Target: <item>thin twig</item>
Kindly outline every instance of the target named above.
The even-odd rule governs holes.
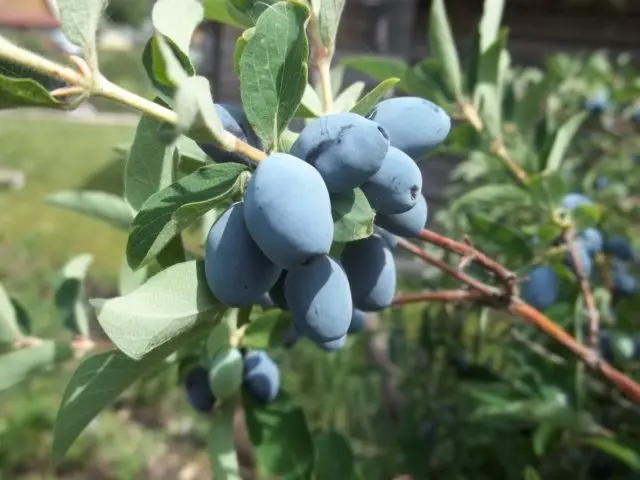
[[[516,163],[511,156],[504,143],[500,138],[496,137],[493,142],[492,151],[496,156],[502,160],[521,183],[526,184],[528,181],[528,175],[525,170]],[[482,132],[485,127],[475,106],[467,101],[463,101],[458,104],[459,112],[463,118],[467,120],[478,133]]]
[[[458,242],[428,229],[424,229],[419,233],[419,238],[431,244],[442,248],[462,256],[464,258],[469,258],[475,263],[483,267],[487,270],[495,274],[503,283],[509,293],[515,293],[514,290],[517,284],[517,278],[514,272],[509,270],[483,253],[474,248],[468,241],[464,242]]]
[[[520,299],[511,295],[506,295],[498,290],[474,279],[454,268],[408,241],[401,239],[398,244],[402,248],[412,253],[426,262],[438,268],[483,294],[479,301],[486,298],[493,301],[492,306],[496,308],[505,308],[510,312],[522,318],[561,344],[584,362],[591,368],[600,373],[635,402],[640,403],[640,386],[633,380],[602,360],[597,352],[585,346],[578,342],[560,326],[540,312]],[[459,242],[453,242],[459,249]]]
[[[322,98],[323,113],[330,113],[333,109],[333,98],[330,73],[330,69],[332,53],[327,46],[323,45],[319,29],[319,23],[315,13],[311,12],[309,27],[311,39],[314,49],[313,59],[316,70],[318,74]]]
[[[82,101],[92,95],[110,99],[144,114],[175,126],[178,122],[178,116],[174,111],[125,89],[109,81],[98,72],[92,72],[84,60],[79,57],[69,57],[78,70],[58,64],[39,55],[16,45],[0,35],[0,59],[5,59],[46,75],[60,79],[67,83],[67,87],[81,87],[86,94],[79,97]],[[215,135],[222,147],[229,151],[242,153],[258,163],[266,157],[266,153],[247,144],[235,136],[231,132],[224,130],[222,135]],[[61,88],[53,91],[60,94]]]
[[[423,250],[416,245],[404,239],[399,239],[398,246],[422,259],[426,262],[447,273],[467,285],[482,293],[488,297],[493,297],[498,296],[502,293],[497,289],[487,285],[480,281],[451,266],[442,260]]]
[[[564,358],[550,351],[540,344],[528,338],[520,332],[513,328],[509,332],[511,339],[524,346],[533,352],[557,365],[564,365],[567,363]]]
[[[400,306],[408,304],[434,301],[445,302],[452,302],[475,301],[479,300],[484,295],[480,293],[460,289],[456,290],[448,290],[428,292],[407,293],[398,295],[393,299],[392,306]]]
[[[61,87],[50,92],[50,95],[54,97],[63,97],[79,95],[83,94],[86,90],[82,87],[78,86],[69,86],[65,87]]]
[[[535,326],[542,331],[556,340],[585,362],[589,367],[600,373],[635,402],[640,404],[640,386],[633,380],[599,358],[596,352],[578,342],[569,334],[563,329],[543,314],[534,308],[520,300],[514,300],[509,310]]]
[[[584,269],[582,262],[581,257],[575,237],[573,228],[569,228],[564,231],[564,238],[571,256],[575,272],[579,280],[579,284],[583,295],[589,318],[589,344],[592,349],[598,349],[599,341],[599,313],[595,303],[590,283]]]

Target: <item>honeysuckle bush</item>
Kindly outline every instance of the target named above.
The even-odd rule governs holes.
[[[477,246],[516,270],[522,283],[535,265],[549,265],[562,280],[561,293],[545,310],[549,317],[587,344],[589,317],[584,305],[584,291],[566,265],[566,248],[555,251],[568,219],[578,233],[595,226],[606,239],[620,235],[632,246],[636,240],[638,175],[636,171],[638,77],[626,54],[613,58],[604,52],[587,55],[557,54],[547,59],[544,69],[514,67],[507,48],[508,29],[498,29],[502,2],[487,2],[469,55],[464,62],[449,41],[452,30],[442,2],[434,2],[429,21],[430,56],[412,66],[396,59],[362,55],[345,58],[343,63],[378,80],[393,75],[402,79],[397,87],[405,94],[436,98],[459,121],[441,154],[460,159],[452,173],[448,207],[438,214],[437,225],[453,239],[467,234]],[[496,309],[438,303],[425,306],[417,340],[401,334],[396,361],[409,366],[424,351],[430,360],[426,375],[408,375],[406,390],[414,399],[407,400],[405,451],[417,474],[472,477],[476,471],[499,471],[509,478],[536,478],[534,469],[541,478],[580,474],[580,478],[625,478],[637,469],[637,429],[631,427],[637,412],[584,377],[583,365],[577,365],[535,329],[517,326]],[[619,269],[636,274],[635,260],[622,265],[614,252],[595,255],[589,287],[601,328],[599,345],[604,355],[630,373],[636,369],[640,346],[637,330],[637,289],[632,279],[628,295],[616,295],[615,278]],[[569,211],[564,203],[569,193],[584,193],[594,202]],[[424,282],[431,289],[456,286],[447,275]],[[486,275],[471,266],[468,272],[486,280]],[[593,433],[602,428],[612,431],[608,438]],[[400,321],[406,312],[390,314]]]
[[[571,83],[583,70],[570,67],[571,59],[552,62],[548,73],[510,66],[506,29],[500,29],[504,1],[486,0],[471,53],[464,67],[456,48],[443,0],[433,1],[429,18],[430,56],[413,67],[394,59],[366,56],[347,58],[344,63],[381,82],[367,94],[360,83],[340,88],[340,67],[331,64],[343,1],[222,2],[215,0],[157,0],[152,13],[154,30],[141,60],[157,96],[149,101],[114,84],[102,75],[94,38],[105,4],[102,0],[58,0],[60,15],[66,36],[84,49],[83,58],[70,57],[71,67],[49,61],[0,38],[0,103],[3,108],[26,107],[73,109],[89,97],[105,97],[142,113],[132,144],[125,148],[124,198],[100,191],[64,191],[45,199],[48,203],[102,220],[129,233],[116,299],[87,299],[82,285],[92,258],[83,254],[70,260],[62,272],[55,299],[72,339],[57,341],[32,337],[26,312],[9,293],[1,292],[0,385],[3,390],[74,357],[80,362],[63,394],[54,430],[53,459],[58,463],[89,422],[139,378],[161,368],[174,368],[189,382],[188,365],[225,352],[224,374],[214,381],[224,393],[210,415],[209,452],[215,477],[240,478],[233,440],[233,411],[242,404],[259,474],[269,478],[389,478],[396,473],[447,478],[556,478],[561,474],[600,475],[607,469],[623,474],[640,468],[640,458],[635,451],[637,411],[640,388],[632,379],[635,350],[624,334],[634,334],[635,287],[621,299],[612,294],[611,271],[618,260],[612,250],[585,259],[580,253],[580,235],[589,228],[603,230],[605,245],[613,233],[631,234],[635,206],[622,209],[615,201],[632,196],[633,172],[620,170],[619,182],[631,190],[595,193],[586,180],[610,171],[606,161],[583,162],[587,143],[602,155],[621,137],[588,101],[606,79],[627,98],[636,90],[604,75],[573,88]],[[260,163],[268,152],[287,152],[298,135],[288,126],[294,117],[312,119],[333,112],[370,113],[391,90],[428,99],[447,110],[455,122],[446,144],[430,156],[447,153],[463,159],[456,169],[449,207],[436,219],[430,219],[446,236],[425,229],[419,234],[426,246],[400,239],[398,246],[437,268],[424,278],[402,279],[395,307],[380,314],[383,327],[391,327],[390,354],[395,377],[393,414],[372,426],[331,418],[340,394],[334,393],[321,419],[310,429],[303,406],[310,397],[322,396],[319,385],[304,385],[304,365],[321,362],[319,352],[283,351],[291,318],[284,312],[259,306],[230,309],[213,296],[205,279],[201,245],[218,216],[244,193],[255,165],[214,161],[198,145],[204,142]],[[244,29],[233,54],[245,114],[264,148],[256,148],[223,129],[206,78],[198,76],[188,56],[191,33],[205,17]],[[235,348],[268,350],[299,373],[298,396],[281,389],[275,401],[262,406],[240,389],[243,372],[234,356]],[[364,195],[357,194],[334,213],[334,247],[371,236],[376,215]],[[553,280],[536,288],[554,287],[551,303],[517,291],[539,264]],[[94,338],[89,327],[94,313],[110,343]],[[353,382],[370,381],[356,369],[352,377],[342,377],[345,396]],[[593,199],[567,205],[567,194],[582,192]],[[337,364],[353,355],[352,342],[334,357]],[[367,430],[375,449],[352,441]],[[330,365],[316,378],[331,385]],[[308,81],[312,68],[320,78],[316,89]],[[581,275],[591,261],[593,274]],[[524,302],[543,304],[540,312]],[[370,412],[379,419],[383,408]]]

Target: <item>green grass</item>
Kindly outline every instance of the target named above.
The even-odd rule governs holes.
[[[92,271],[102,274],[114,275],[123,255],[126,238],[124,234],[100,222],[44,204],[43,200],[47,195],[61,190],[90,188],[120,193],[122,189],[122,165],[116,160],[112,150],[113,145],[129,142],[132,138],[134,125],[113,125],[83,124],[53,119],[29,119],[17,117],[0,119],[0,165],[4,168],[19,168],[26,174],[27,184],[22,191],[0,193],[0,207],[3,213],[0,217],[1,242],[4,247],[27,248],[30,256],[50,259],[59,264],[74,255],[85,252],[95,255],[95,262]]]

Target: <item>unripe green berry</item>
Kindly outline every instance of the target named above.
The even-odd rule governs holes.
[[[243,359],[239,350],[235,348],[227,346],[218,351],[212,359],[209,371],[209,380],[210,386],[216,397],[221,400],[227,399],[235,395],[240,389],[242,383],[243,365]]]

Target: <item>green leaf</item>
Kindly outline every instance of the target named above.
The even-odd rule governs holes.
[[[312,9],[317,19],[317,27],[322,45],[329,49],[330,53],[334,51],[336,35],[346,0],[311,0]]]
[[[215,476],[216,480],[242,480],[234,442],[234,431],[235,403],[231,402],[223,405],[216,412],[210,426],[208,438],[208,452],[213,473]]]
[[[517,105],[516,112],[516,122],[522,131],[529,135],[533,133],[533,128],[536,122],[540,117],[543,106],[543,100],[548,92],[550,81],[546,78],[531,82],[527,86],[524,95]]]
[[[240,85],[242,101],[248,119],[258,135],[269,145],[277,144],[278,138],[293,117],[301,101],[307,81],[309,48],[306,33],[306,27],[309,17],[309,9],[303,4],[290,2],[278,2],[267,9],[257,21],[254,34],[244,49],[240,62]]]
[[[507,43],[507,32],[505,29],[496,41],[484,52],[480,56],[478,60],[478,70],[474,95],[474,104],[480,111],[480,113],[490,131],[491,135],[496,136],[500,136],[501,132],[502,114],[502,89],[504,69],[501,66],[501,58]]]
[[[349,56],[342,59],[342,64],[367,75],[375,80],[382,82],[386,80],[390,77],[402,78],[405,74],[409,67],[405,61],[400,60],[393,58],[388,58],[371,55],[357,55],[355,56]]]
[[[205,152],[201,149],[195,141],[185,136],[180,136],[177,141],[176,147],[177,147],[181,157],[186,157],[191,160],[202,165],[209,163],[209,159]]]
[[[195,69],[188,55],[180,50],[170,39],[156,32],[148,41],[143,50],[142,57],[143,66],[148,77],[155,88],[162,95],[164,100],[168,100],[174,96],[176,87],[186,78],[195,74]]]
[[[459,58],[444,3],[444,0],[433,0],[431,8],[429,26],[429,45],[433,52],[433,55],[442,63],[444,70],[447,83],[458,99],[462,94],[462,77]]]
[[[89,314],[84,283],[85,278],[88,270],[93,261],[93,256],[89,254],[81,254],[70,260],[63,268],[61,272],[61,281],[55,291],[54,297],[56,306],[65,326],[76,334],[89,337]]]
[[[499,253],[503,253],[508,255],[510,259],[520,258],[524,260],[529,259],[532,253],[528,242],[528,238],[519,231],[499,221],[492,220],[488,217],[482,215],[468,214],[468,218],[471,229],[469,233],[474,240],[480,245],[484,247],[491,245],[497,249]]]
[[[170,267],[158,273],[137,289],[127,295],[106,300],[93,301],[99,323],[117,348],[135,361],[143,358],[171,341],[182,333],[191,330],[203,322],[213,327],[225,309],[211,293],[206,283],[203,261],[188,261]]]
[[[0,371],[3,373],[0,376],[0,391],[6,390],[16,385],[34,373],[53,367],[56,363],[64,361],[73,357],[73,351],[68,343],[59,342],[55,342],[51,340],[45,340],[38,345],[13,350],[0,355]]]
[[[340,95],[334,100],[334,112],[349,112],[356,104],[363,92],[365,87],[365,82],[359,81],[352,84],[340,93]]]
[[[579,441],[583,444],[589,445],[598,449],[618,459],[626,464],[635,471],[640,470],[640,454],[635,450],[620,443],[613,438],[599,437],[582,437]]]
[[[331,199],[332,213],[334,224],[334,234],[333,241],[341,243],[345,243],[369,237],[373,232],[374,212],[361,189],[358,188],[354,190],[343,194],[334,194]]]
[[[553,437],[559,430],[558,426],[552,423],[541,423],[536,429],[532,441],[534,453],[538,456],[543,456],[548,446],[550,441]]]
[[[523,480],[542,480],[542,478],[534,467],[527,465],[524,470],[523,475]]]
[[[196,0],[156,0],[152,12],[152,22],[155,30],[170,40],[184,55],[188,56],[191,40],[194,32],[203,19],[204,10],[200,2]]]
[[[315,89],[310,84],[306,84],[304,92],[299,106],[296,112],[295,116],[305,118],[314,118],[322,116],[322,110],[323,112],[321,101]]]
[[[489,184],[480,186],[472,190],[461,196],[451,204],[450,208],[454,211],[472,204],[475,208],[479,202],[486,202],[507,204],[511,203],[522,204],[528,203],[529,197],[526,191],[511,183],[504,184]]]
[[[334,98],[338,95],[341,89],[343,83],[345,72],[345,64],[337,64],[332,66],[330,70],[330,82],[331,86],[332,96]],[[317,88],[316,92],[319,97],[322,93],[322,86],[317,84]]]
[[[55,193],[45,198],[45,203],[51,205],[86,215],[90,217],[104,221],[114,227],[128,232],[134,215],[126,201],[121,197],[107,192],[86,190],[84,191],[73,191],[69,190]]]
[[[582,124],[588,115],[588,112],[580,112],[567,119],[560,127],[555,134],[548,155],[546,156],[544,172],[549,173],[554,172],[559,169],[573,139]]]
[[[251,27],[243,31],[236,41],[233,57],[234,63],[234,71],[236,76],[240,77],[240,60],[245,48],[249,41],[253,36],[255,32],[255,28]]]
[[[225,318],[219,323],[211,329],[207,338],[205,346],[207,356],[212,357],[218,353],[221,349],[229,346],[232,332],[236,330],[237,322],[237,309],[232,309],[225,314]]]
[[[382,81],[378,85],[359,100],[357,102],[350,110],[353,113],[359,114],[364,116],[370,113],[378,102],[382,99],[382,97],[400,81],[400,78],[394,77]]]
[[[292,131],[288,129],[285,129],[280,136],[279,140],[278,151],[283,152],[289,152],[291,148],[299,136],[299,134]]]
[[[254,25],[262,13],[273,4],[279,0],[227,0],[227,9],[232,17],[245,26],[250,27]]]
[[[22,66],[5,61],[0,61],[0,109],[8,109],[18,107],[32,107],[62,109],[65,105],[55,98],[50,95],[46,83],[52,84],[52,79],[34,73]],[[5,40],[0,39],[0,49]],[[59,85],[52,85],[48,88],[55,88]]]
[[[227,5],[227,0],[203,0],[202,2],[204,9],[204,17],[208,20],[216,21],[220,23],[237,27],[241,27],[243,25],[230,14]]]
[[[239,191],[242,183],[241,173],[248,170],[246,166],[233,163],[224,163],[205,166],[149,197],[134,220],[127,244],[127,258],[131,268],[136,269],[147,264],[179,233],[207,212]]]
[[[114,400],[137,379],[149,373],[162,364],[165,358],[182,346],[206,334],[208,326],[204,324],[193,330],[181,332],[175,339],[139,361],[135,361],[115,349],[86,357],[75,370],[65,389],[55,423],[52,452],[54,464],[59,464],[74,441],[94,417]]]
[[[256,458],[256,462],[260,477],[273,478],[307,479],[311,477],[314,465],[314,450],[312,438],[307,426],[303,410],[295,404],[293,400],[287,392],[281,390],[277,400],[266,406],[257,405],[248,395],[244,394],[243,399],[247,427]]]
[[[22,304],[15,298],[11,297],[10,299],[14,309],[18,326],[21,333],[28,336],[31,332],[31,319],[28,312]]]
[[[137,126],[134,139],[125,167],[124,197],[134,211],[139,211],[146,200],[155,193],[173,182],[176,175],[176,149],[174,145],[168,145],[162,141],[160,134],[162,123],[150,117],[142,116]]]
[[[570,216],[575,226],[577,231],[582,231],[588,228],[597,226],[603,218],[605,212],[603,207],[597,204],[592,204],[588,205],[582,205],[574,209],[570,212]]]
[[[480,45],[480,52],[485,52],[496,40],[502,20],[504,10],[505,0],[485,0],[484,3],[483,14],[479,23]]]
[[[258,318],[252,321],[245,332],[244,340],[244,344],[247,348],[256,349],[266,349],[281,346],[285,334],[291,325],[291,319],[289,313],[275,309],[264,313]]]
[[[125,256],[122,262],[119,273],[118,280],[118,291],[121,296],[127,295],[142,285],[147,279],[149,275],[149,267],[146,266],[134,271],[129,265]]]
[[[527,186],[534,202],[550,211],[554,209],[560,205],[562,199],[567,192],[567,184],[561,172],[557,171],[549,174],[539,174],[530,176]]]
[[[343,435],[333,431],[326,431],[315,435],[314,440],[315,453],[316,457],[315,464],[315,480],[334,480],[339,478],[350,479],[355,473],[355,467],[354,456],[349,443]]]
[[[17,312],[12,302],[11,298],[1,283],[0,285],[0,345],[5,344],[13,344],[15,340],[19,339],[22,335],[18,322]]]
[[[107,0],[57,0],[57,8],[63,31],[66,37],[73,43],[80,47],[86,47],[94,51],[96,36],[101,16],[107,3]]]
[[[177,127],[179,131],[198,141],[209,142],[213,140],[224,148],[230,150],[235,147],[235,138],[231,137],[231,141],[225,134],[225,131],[217,115],[211,93],[209,81],[204,76],[196,76],[188,78],[181,83],[175,95],[175,111],[178,117]]]

